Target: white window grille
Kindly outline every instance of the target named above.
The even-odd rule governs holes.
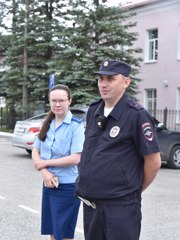
[[[146,108],[149,113],[153,116],[156,117],[157,103],[157,93],[156,89],[147,89],[146,92]]]
[[[177,59],[180,60],[180,25],[179,23],[178,34],[178,40],[177,53]]]
[[[158,60],[158,29],[151,29],[153,30],[148,30],[147,33],[147,41],[146,46],[147,44],[146,51],[146,58],[145,56],[146,62],[153,62]]]

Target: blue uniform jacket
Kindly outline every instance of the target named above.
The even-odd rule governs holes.
[[[82,120],[72,115],[73,114],[69,111],[61,124],[55,129],[54,126],[54,119],[50,124],[49,131],[48,129],[47,136],[44,142],[37,137],[34,145],[40,152],[41,159],[45,160],[61,158],[61,157],[68,156],[75,153],[81,153],[83,147],[84,137],[84,126]],[[48,167],[48,170],[58,177],[60,183],[74,183],[78,175],[78,170],[76,165],[72,166],[62,167]]]
[[[137,190],[141,190],[143,175],[144,156],[152,153],[159,152],[159,148],[152,119],[145,109],[130,98],[125,93],[104,122],[104,129],[100,129],[98,122],[99,116],[103,116],[104,106],[104,101],[101,100],[91,105],[88,111],[87,120],[87,124],[85,134],[85,140],[79,168],[79,176],[76,182],[76,194],[88,199],[107,199],[123,197]]]

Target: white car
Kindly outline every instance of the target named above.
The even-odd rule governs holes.
[[[24,148],[30,155],[33,147],[33,144],[39,132],[43,122],[47,114],[48,113],[44,113],[44,114],[37,115],[31,118],[21,121],[17,121],[15,126],[12,138],[12,145],[16,147],[23,148]],[[84,126],[85,124],[87,108],[81,108],[71,107],[70,109],[73,115],[74,115],[84,120]]]

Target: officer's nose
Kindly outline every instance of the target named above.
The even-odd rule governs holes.
[[[104,87],[106,87],[108,83],[108,81],[107,76],[102,76],[99,80],[99,86]]]

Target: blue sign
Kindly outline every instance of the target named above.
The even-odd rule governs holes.
[[[51,89],[54,85],[54,74],[50,74],[49,79],[49,89]]]

